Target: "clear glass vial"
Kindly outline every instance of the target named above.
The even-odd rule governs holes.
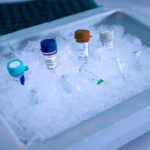
[[[39,91],[34,89],[31,89],[28,96],[29,100],[29,104],[31,105],[35,105],[39,103],[38,99],[39,93]]]
[[[114,33],[113,31],[109,30],[104,30],[100,32],[100,40],[102,44],[102,46],[108,49],[112,49],[113,47]]]
[[[69,84],[69,79],[67,75],[66,74],[62,74],[64,75],[61,75],[60,79],[60,83],[64,91],[69,94],[70,93],[72,92],[71,88]]]

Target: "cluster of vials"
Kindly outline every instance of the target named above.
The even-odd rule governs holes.
[[[77,30],[74,35],[76,42],[76,47],[78,54],[79,61],[81,62],[81,66],[79,66],[79,73],[84,73],[91,76],[92,77],[87,79],[96,82],[98,85],[105,81],[102,79],[98,77],[93,73],[89,71],[86,67],[87,62],[88,64],[89,50],[89,42],[91,37],[92,37],[89,30]],[[52,70],[54,73],[57,66],[56,56],[57,52],[57,44],[55,39],[45,39],[41,41],[41,51],[44,56],[45,60],[45,63],[48,69]],[[30,69],[28,68],[30,67],[24,65],[22,61],[18,59],[15,59],[8,62],[7,67],[9,74],[17,81],[21,81],[19,82],[23,85],[25,85],[25,79],[24,72]],[[113,47],[114,32],[112,31],[106,30],[108,31],[101,31],[100,34],[101,47],[107,48],[108,49],[112,49]],[[61,76],[61,80],[60,80],[64,89],[67,93],[70,93],[71,91],[67,81],[68,76],[64,74],[64,75]],[[39,92],[38,90],[32,89],[31,90],[29,96],[36,105],[38,103],[38,99],[37,96]],[[34,101],[33,99],[34,97]]]

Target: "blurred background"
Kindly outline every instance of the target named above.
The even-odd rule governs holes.
[[[77,13],[98,7],[98,6],[103,7],[113,5],[113,6],[117,6],[119,7],[124,6],[128,7],[132,9],[136,9],[146,15],[150,17],[150,0],[0,0],[0,35],[2,35],[26,28],[36,25],[54,20],[60,18]],[[120,150],[150,150],[150,133],[146,133],[146,134],[131,142],[119,149]]]
[[[22,0],[0,0],[0,35],[1,35],[13,32],[18,30],[47,22],[60,18],[77,13],[98,7],[94,0],[32,0],[26,0],[28,1]]]
[[[36,25],[54,20],[60,18],[77,13],[98,7],[99,6],[103,6],[112,5],[120,7],[122,6],[126,6],[133,9],[137,9],[145,14],[150,16],[149,5],[150,7],[150,0],[99,0],[0,0],[0,35],[2,35],[16,31],[21,29],[30,27]]]

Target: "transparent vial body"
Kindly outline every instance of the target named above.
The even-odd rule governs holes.
[[[77,43],[77,47],[79,55],[79,59],[82,60],[83,58],[83,61],[85,57],[86,59],[89,55],[89,49],[88,42],[86,43]]]
[[[69,86],[69,81],[67,80],[69,80],[67,75],[66,74],[62,74],[64,75],[61,75],[60,80],[61,85],[65,92],[69,94],[69,93],[73,92],[71,90],[70,84]]]
[[[52,70],[56,68],[57,63],[56,62],[56,55],[44,55],[45,63],[48,69],[52,69]]]
[[[81,63],[81,67],[80,65],[79,71],[81,72],[83,68],[85,68],[86,65],[88,61],[89,51],[89,47],[88,42],[84,43],[77,43],[78,57],[78,58]]]
[[[132,52],[133,58],[135,61],[135,69],[140,70],[141,70],[142,66],[141,65],[140,59],[141,53],[141,51],[134,51]]]
[[[109,50],[113,49],[113,40],[109,40],[111,41],[102,41],[102,47],[103,47]]]
[[[38,101],[39,91],[32,89],[31,89],[28,96],[29,100],[29,104],[32,105],[38,104],[39,102]]]

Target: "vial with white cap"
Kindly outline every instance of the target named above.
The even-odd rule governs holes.
[[[113,47],[114,33],[113,31],[109,30],[104,30],[100,32],[100,41],[102,42],[102,46],[103,46],[108,49],[112,49]]]
[[[102,48],[104,47],[105,49],[110,50],[114,48],[113,45],[114,35],[114,31],[110,30],[104,30],[100,32],[100,40],[102,44]],[[125,75],[124,70],[124,66],[123,68],[124,64],[120,59],[119,56],[118,57],[116,53],[111,53],[111,54],[109,53],[111,57],[113,57],[114,60],[118,67],[120,74],[124,80],[126,78]]]
[[[87,60],[89,53],[89,47],[88,43],[90,39],[92,36],[90,35],[90,31],[88,30],[79,30],[75,31],[75,39],[77,43],[77,46],[76,44],[79,56],[79,60],[86,62],[87,62]]]
[[[55,39],[46,39],[42,41],[41,42],[41,50],[45,58],[45,62],[48,69],[52,69],[52,70],[56,68],[56,60],[57,48],[57,44]]]

